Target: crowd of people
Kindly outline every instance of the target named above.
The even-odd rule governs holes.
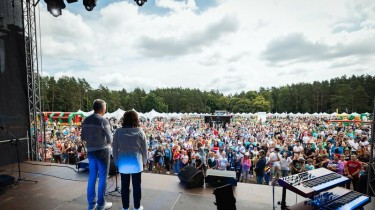
[[[346,186],[358,191],[360,177],[365,174],[370,155],[370,125],[355,123],[335,123],[326,118],[313,116],[307,117],[272,117],[263,122],[254,117],[233,117],[230,123],[220,126],[212,127],[204,122],[204,117],[195,117],[171,118],[155,118],[151,120],[142,120],[140,126],[144,131],[147,137],[147,164],[146,171],[153,173],[178,174],[179,170],[188,165],[198,168],[204,172],[208,169],[235,171],[238,182],[255,182],[259,184],[271,184],[273,180],[286,176],[323,167],[348,177],[350,181]],[[80,126],[58,126],[54,123],[47,127],[47,153],[40,152],[49,161],[72,164],[85,158],[87,153],[85,145],[80,138]],[[109,119],[113,133],[122,123],[114,119]]]

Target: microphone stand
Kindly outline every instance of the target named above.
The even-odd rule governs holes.
[[[115,193],[119,193],[121,196],[121,192],[118,186],[118,182],[117,177],[119,173],[118,169],[118,165],[116,168],[115,181],[115,189],[112,191],[108,192],[108,195],[115,196]]]
[[[0,128],[11,137],[12,137],[10,141],[11,145],[15,145],[16,149],[17,158],[18,170],[18,177],[17,182],[24,181],[32,182],[36,183],[39,181],[29,180],[21,177],[20,161],[18,147],[18,142],[20,142],[20,140],[11,133],[8,131],[3,127]]]

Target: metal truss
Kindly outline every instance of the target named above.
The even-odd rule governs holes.
[[[25,43],[25,55],[26,61],[27,81],[28,97],[29,119],[30,127],[29,131],[29,135],[30,139],[29,144],[30,151],[29,155],[29,159],[34,160],[38,160],[38,153],[39,149],[38,142],[38,136],[41,134],[38,130],[38,124],[41,125],[42,119],[40,89],[40,77],[38,65],[37,37],[36,34],[36,23],[35,6],[39,1],[35,2],[35,0],[22,0],[23,14],[24,37]]]
[[[371,142],[370,158],[368,167],[368,171],[367,190],[367,195],[371,195],[374,196],[375,194],[375,167],[374,152],[375,140],[374,142],[375,134],[375,130],[374,132],[375,126],[375,98],[374,100],[374,106],[372,115],[371,132],[371,139],[370,144]]]

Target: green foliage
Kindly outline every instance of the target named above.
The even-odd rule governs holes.
[[[206,113],[212,113],[216,110],[225,110],[236,113],[250,112],[254,113],[259,111],[272,112],[287,112],[300,113],[326,112],[328,113],[335,112],[337,108],[339,112],[355,112],[360,113],[367,112],[371,112],[375,93],[375,76],[368,75],[354,76],[349,77],[345,76],[320,82],[291,84],[286,86],[266,88],[261,88],[257,91],[251,90],[246,92],[242,90],[235,94],[226,96],[217,90],[203,91],[197,89],[181,88],[159,88],[146,93],[142,88],[137,88],[132,91],[126,90],[111,90],[107,87],[100,85],[97,89],[93,89],[85,79],[76,79],[72,77],[63,76],[57,80],[53,77],[46,76],[41,79],[41,95],[44,111],[76,111],[80,109],[84,111],[90,111],[92,108],[92,103],[95,98],[103,98],[107,103],[108,112],[112,112],[119,108],[126,110],[134,109],[141,112],[147,112],[153,109],[159,112]]]

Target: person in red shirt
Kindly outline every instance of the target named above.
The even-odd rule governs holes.
[[[358,187],[359,175],[361,168],[362,167],[360,162],[357,160],[357,156],[355,155],[351,155],[351,160],[347,161],[347,162],[345,166],[345,170],[348,175],[349,180],[346,185],[346,189],[350,189],[350,184],[353,183],[353,189],[356,191],[358,191]]]

